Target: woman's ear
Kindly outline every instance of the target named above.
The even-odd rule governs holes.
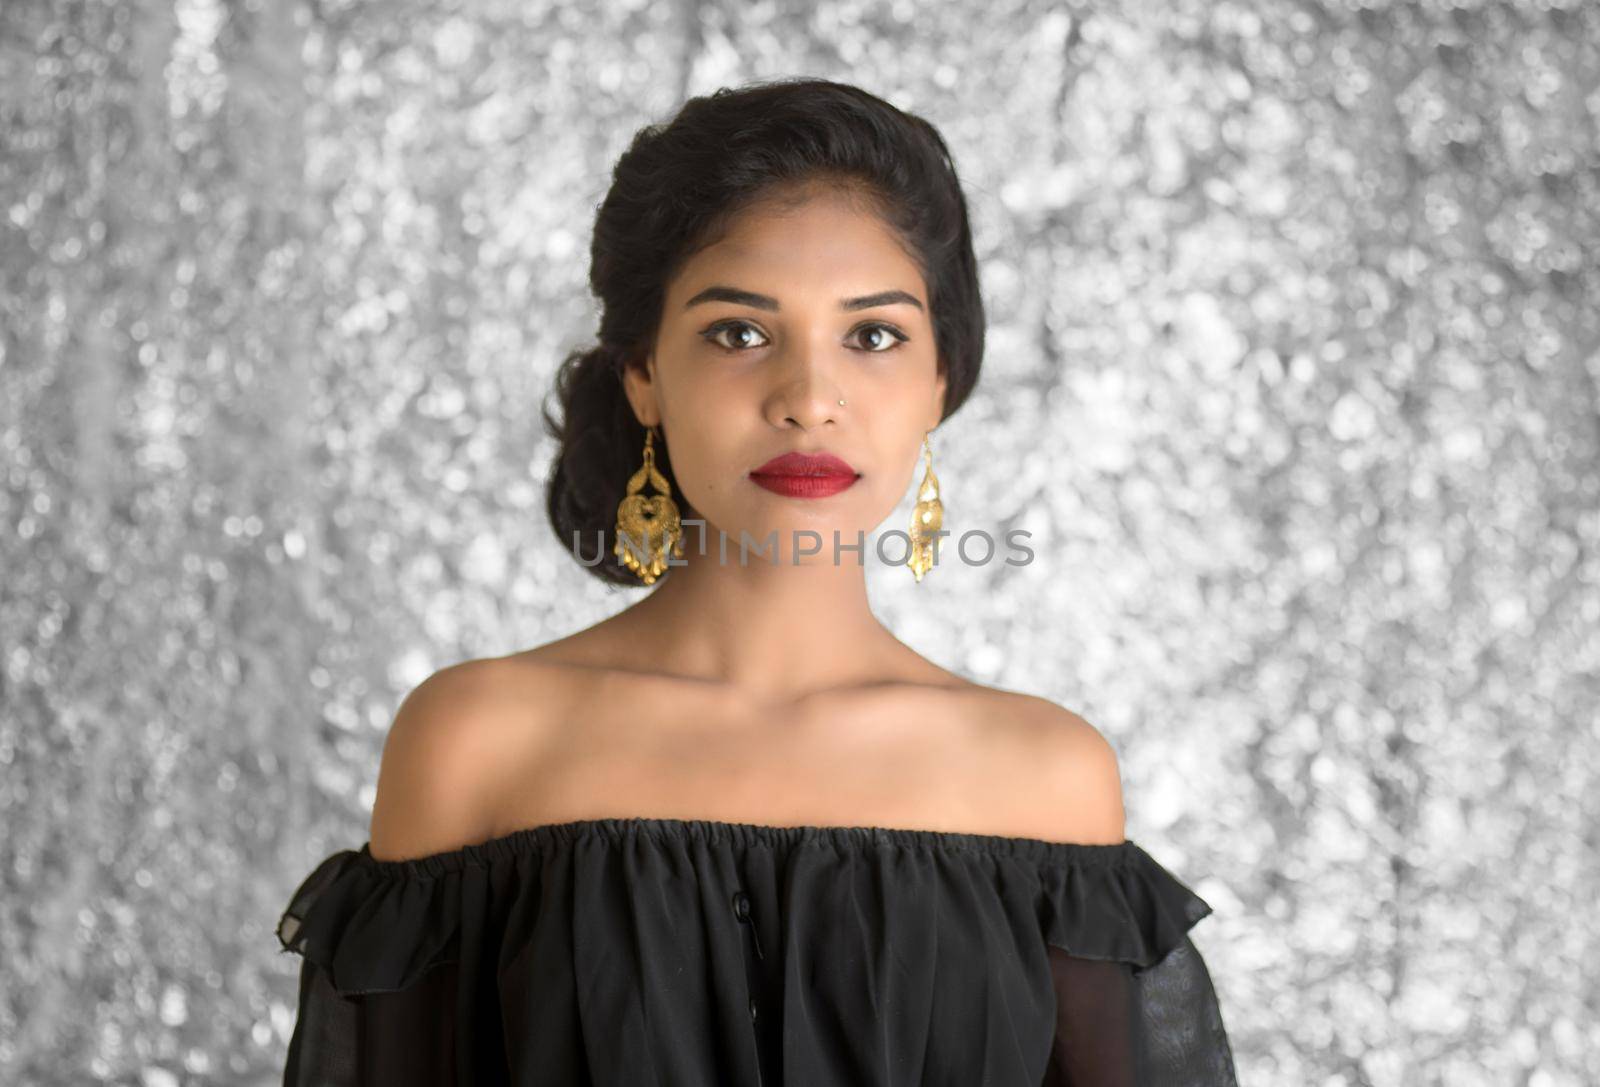
[[[643,427],[659,425],[660,417],[655,392],[653,358],[653,353],[638,363],[624,362],[622,369],[622,381],[625,392],[636,418]]]

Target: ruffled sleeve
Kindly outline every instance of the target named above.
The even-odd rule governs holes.
[[[277,925],[282,950],[302,955],[298,1013],[284,1072],[284,1087],[365,1087],[378,1084],[407,1087],[505,1083],[504,1051],[493,983],[494,937],[492,872],[482,865],[431,866],[423,862],[379,862],[363,847],[327,856],[299,886]]]
[[[1043,921],[1056,1000],[1055,1040],[1044,1087],[1237,1087],[1231,1049],[1209,972],[1187,932],[1212,910],[1208,904],[1137,845],[1127,841],[1109,863],[1048,865],[1042,874]]]

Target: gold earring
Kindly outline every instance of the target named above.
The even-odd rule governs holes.
[[[628,481],[626,494],[619,504],[617,511],[615,555],[647,585],[651,585],[667,567],[668,552],[679,558],[683,557],[681,524],[679,509],[671,497],[671,486],[655,465],[653,446],[653,428],[647,427],[643,464]],[[640,493],[647,479],[660,493],[648,498]]]
[[[935,534],[943,527],[943,506],[940,496],[940,485],[932,467],[932,452],[927,433],[923,445],[925,456],[925,472],[918,489],[918,499],[912,515],[910,534],[912,549],[908,564],[918,584],[923,575],[934,566],[933,551],[938,538]]]

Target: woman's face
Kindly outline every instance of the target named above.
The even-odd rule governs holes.
[[[871,532],[893,511],[911,481],[924,435],[940,422],[946,381],[939,373],[928,298],[921,274],[881,220],[837,194],[818,189],[800,206],[764,204],[745,213],[722,240],[694,255],[667,288],[662,318],[646,373],[630,368],[624,382],[640,422],[661,425],[679,488],[705,521],[707,554],[717,555],[716,531],[726,532],[729,561],[737,561],[741,530],[760,548],[775,531],[780,561],[791,562],[792,533],[810,529],[820,535],[821,553],[801,559],[810,564],[833,562],[834,531],[842,544],[854,544],[859,530],[871,555]],[[776,456],[794,452],[834,454],[857,475],[846,487],[813,487],[751,473]],[[686,529],[685,550],[698,552],[700,536]],[[856,561],[855,552],[844,552],[840,561]]]

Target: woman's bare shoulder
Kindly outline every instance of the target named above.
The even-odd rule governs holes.
[[[1022,797],[1019,835],[1049,840],[1104,844],[1124,841],[1125,823],[1119,763],[1115,749],[1103,733],[1081,715],[1042,696],[985,688],[982,697],[989,701],[989,720],[1001,724],[989,733],[989,741],[999,746],[1007,756],[993,764],[1001,768],[995,777],[996,803],[1012,804],[1011,797]]]
[[[369,834],[369,848],[375,859],[392,860],[425,856],[485,840],[490,834],[511,766],[520,764],[547,736],[572,702],[572,671],[552,659],[521,653],[507,656],[478,658],[446,666],[428,676],[407,694],[396,713],[384,744]]]

